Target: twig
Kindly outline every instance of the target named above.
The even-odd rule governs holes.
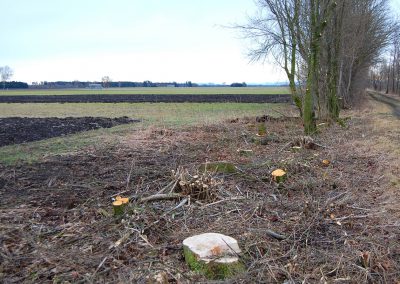
[[[109,197],[112,198],[117,196],[121,196],[120,195],[127,192],[128,191],[130,190],[125,190],[120,192],[119,192],[115,194],[113,194]]]
[[[333,220],[336,221],[341,221],[346,220],[351,218],[352,219],[360,219],[372,217],[378,214],[385,213],[383,212],[378,212],[376,213],[364,215],[355,215],[351,214],[347,216],[338,218],[331,219]]]
[[[275,200],[273,201],[278,201],[278,199],[276,195],[275,194],[271,194],[268,196],[270,196]]]
[[[102,267],[106,260],[107,260],[108,256],[106,256],[100,263],[92,275],[91,278],[94,279],[95,274],[96,274],[101,267]]]
[[[364,208],[353,206],[351,206],[347,205],[348,208],[356,209],[359,210],[370,211],[373,209]]]
[[[377,179],[372,182],[376,183],[381,180],[381,179],[385,177],[386,176],[382,175]]]
[[[344,195],[348,193],[346,192],[342,192],[344,193],[341,193],[335,196],[328,199],[327,199],[326,203],[327,205],[333,202],[334,201],[335,201],[340,198]]]
[[[190,196],[187,197],[189,198],[186,198],[183,200],[176,206],[170,210],[161,215],[158,219],[145,228],[146,229],[148,229],[154,225],[155,225],[160,222],[160,220],[173,211],[178,209],[183,206],[190,200]]]
[[[158,192],[157,193],[157,194],[161,194],[165,192],[173,183],[174,187],[173,185],[172,190],[174,189],[178,181],[179,180],[174,180],[169,183],[163,188]]]
[[[154,246],[148,241],[147,237],[141,234],[139,234],[139,237],[147,244],[151,247],[154,248]]]
[[[135,163],[135,159],[133,157],[131,164],[129,173],[126,180],[126,190],[130,189],[129,188],[130,181],[133,169]]]
[[[277,152],[280,153],[281,152],[292,144],[292,141],[291,141],[287,143]]]
[[[273,231],[269,229],[254,229],[250,228],[251,231],[265,232],[267,235],[278,240],[285,240],[287,237],[286,236]]]
[[[333,147],[326,146],[315,142],[314,143],[315,145],[323,148],[330,149]]]
[[[239,193],[243,195],[243,193],[240,189],[238,185],[235,186]]]
[[[170,189],[169,192],[170,194],[173,193],[174,190],[179,181],[179,179],[177,179]]]
[[[345,278],[341,278],[333,279],[334,282],[338,282],[342,283],[343,282],[347,282],[351,281],[351,277],[347,277]]]
[[[186,198],[184,199],[176,206],[167,212],[169,213],[173,211],[178,209],[183,206],[188,202],[189,198]]]
[[[230,198],[217,201],[212,203],[206,204],[200,207],[203,208],[208,207],[214,205],[224,202],[229,201],[242,200],[247,198],[245,197],[232,197],[234,198]]]
[[[110,249],[115,248],[121,245],[123,242],[129,238],[131,233],[129,232],[123,235],[125,236],[123,236],[113,244],[108,248]]]
[[[221,237],[222,240],[234,254],[238,257],[240,257],[240,256],[227,242],[222,238]]]

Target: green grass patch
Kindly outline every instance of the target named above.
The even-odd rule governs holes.
[[[0,90],[0,95],[78,95],[76,94],[85,95],[110,95],[117,94],[124,95],[122,94],[139,95],[150,94],[161,95],[163,94],[168,95],[181,94],[196,95],[203,95],[212,94],[216,95],[221,94],[263,94],[289,94],[289,87],[245,87],[241,88],[225,87],[195,87],[189,88],[181,87],[177,88],[159,87],[150,87],[148,88],[110,88],[98,90],[86,89],[75,89],[37,90],[33,89],[15,90]]]
[[[139,129],[140,125],[134,124],[129,124],[127,125],[120,125],[112,128],[92,130],[75,134],[26,143],[0,147],[0,163],[11,165],[21,162],[26,163],[34,163],[45,159],[50,156],[59,156],[75,154],[84,150],[92,150],[101,149],[118,144],[120,138],[133,131]]]
[[[49,104],[0,104],[0,117],[81,117],[85,116],[102,117],[115,117],[126,116],[137,119],[142,119],[141,123],[122,125],[108,129],[101,129],[39,141],[10,146],[0,147],[0,163],[13,164],[20,162],[36,162],[48,156],[59,155],[66,155],[92,147],[106,147],[118,142],[119,138],[134,130],[151,126],[180,128],[189,125],[197,125],[218,123],[228,119],[261,115],[268,113],[274,113],[273,109],[280,110],[286,105],[279,104],[211,103],[122,103],[112,104],[92,103],[62,104],[53,103]]]
[[[50,155],[65,155],[78,152],[79,151],[90,146],[98,145],[106,140],[102,140],[102,137],[106,139],[108,143],[113,143],[112,139],[107,139],[106,136],[110,137],[110,135],[104,135],[103,130],[95,130],[68,136],[52,138],[40,141],[6,146],[0,148],[0,162],[6,164],[14,164],[18,162],[31,163],[44,159]]]
[[[8,104],[0,104],[0,117],[80,117],[84,116],[103,117],[117,117],[126,116],[131,118],[143,120],[143,123],[150,124],[157,126],[175,126],[184,125],[207,124],[218,122],[227,119],[239,117],[260,115],[272,110],[281,108],[284,104],[278,104],[236,103],[117,103],[113,104],[103,103],[73,103],[69,104],[49,103],[29,103],[25,104],[19,103],[12,103]]]

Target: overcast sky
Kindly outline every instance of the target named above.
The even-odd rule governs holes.
[[[13,69],[15,74],[12,79],[28,82],[66,80],[95,81],[106,75],[110,76],[113,81],[182,81],[227,83],[236,82],[272,82],[286,80],[280,69],[268,64],[254,63],[250,64],[246,55],[246,42],[240,39],[238,32],[221,26],[245,22],[247,14],[253,14],[255,7],[253,0],[115,0],[111,1],[99,0],[14,0],[2,5],[0,21],[2,32],[0,47],[0,66],[8,65]],[[395,8],[400,11],[400,0],[393,0]]]

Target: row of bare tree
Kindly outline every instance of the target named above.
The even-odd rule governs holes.
[[[364,90],[368,83],[368,73],[371,67],[377,63],[381,53],[390,42],[395,31],[396,23],[390,16],[388,0],[261,0],[257,0],[258,14],[249,18],[246,24],[237,26],[252,43],[249,54],[252,60],[263,60],[273,58],[284,70],[288,79],[293,99],[303,119],[306,134],[313,134],[316,130],[316,117],[330,121],[338,121],[340,108],[351,106],[359,94]]]
[[[387,53],[383,56],[382,60],[373,66],[370,71],[370,78],[372,86],[375,90],[388,93],[400,94],[400,30],[399,30],[392,43]]]
[[[13,75],[13,70],[8,66],[0,66],[0,74],[1,80],[3,84],[3,89],[5,89],[5,85],[7,80],[11,78]]]

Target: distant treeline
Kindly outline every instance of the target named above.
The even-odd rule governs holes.
[[[183,83],[171,82],[153,82],[148,80],[143,82],[121,81],[109,81],[105,82],[95,81],[91,82],[71,81],[66,81],[46,82],[48,81],[40,82],[35,82],[28,87],[33,88],[46,88],[50,89],[65,88],[89,88],[95,85],[105,88],[121,88],[144,87],[200,87],[225,87],[226,85],[207,83],[209,84],[199,84],[188,81]],[[227,86],[234,87],[247,87],[247,84],[245,82],[239,83],[235,82]],[[286,86],[288,84],[282,83]],[[266,86],[264,85],[258,85],[261,86]]]
[[[28,88],[37,89],[56,89],[79,88],[92,88],[96,86],[103,88],[123,88],[146,87],[215,87],[224,87],[228,86],[233,87],[245,87],[249,86],[244,82],[240,83],[235,82],[229,85],[221,84],[207,83],[209,84],[199,84],[188,81],[184,83],[170,82],[158,82],[146,81],[140,82],[124,81],[106,82],[94,81],[90,82],[90,81],[85,82],[79,81],[60,81],[50,82],[46,81],[38,82],[32,82],[30,86],[24,82],[11,81],[11,82],[1,82],[1,88],[8,89],[24,89]],[[287,86],[287,83],[275,83],[277,84],[262,85],[250,85],[253,87],[278,86]]]
[[[1,85],[3,88],[4,89],[27,89],[29,87],[27,83],[23,82],[13,81],[9,82],[2,82]]]
[[[96,81],[92,82],[70,81],[63,81],[49,82],[46,81],[42,82],[34,82],[28,87],[33,88],[46,88],[50,89],[63,88],[89,88],[90,86],[97,85],[104,87],[120,88],[137,87],[195,87],[199,85],[188,81],[184,83],[170,82],[159,82],[145,81],[141,82],[123,81],[112,81],[104,82]]]

